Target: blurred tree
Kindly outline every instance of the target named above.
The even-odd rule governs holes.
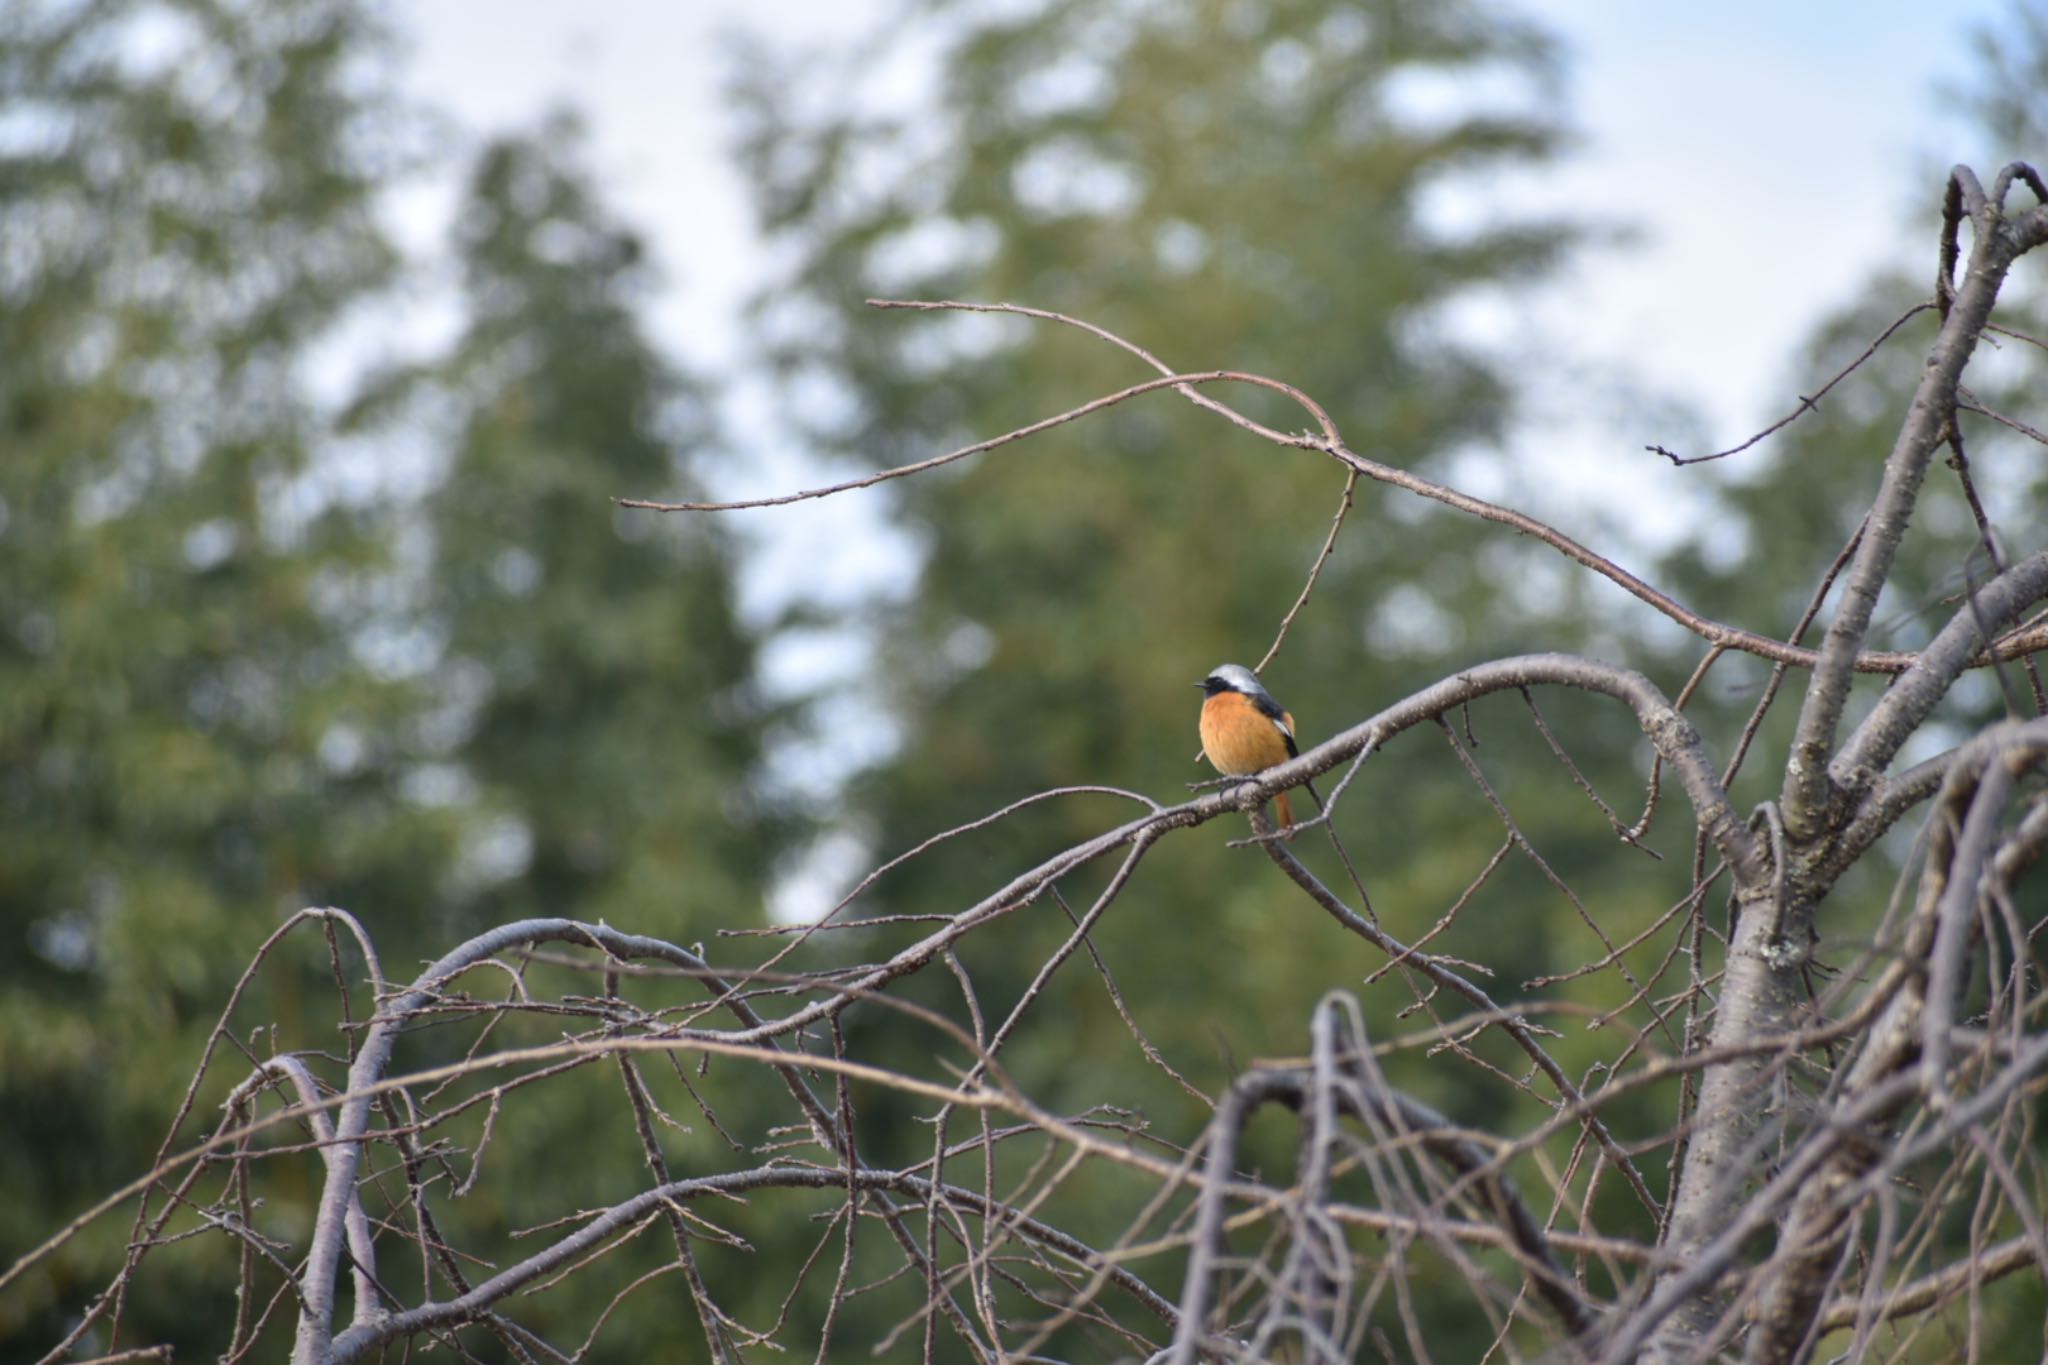
[[[464,920],[451,930],[523,915],[573,913],[680,940],[762,918],[762,869],[774,862],[785,829],[750,785],[770,716],[754,689],[754,645],[733,611],[731,549],[718,524],[610,509],[606,496],[668,491],[695,497],[692,468],[709,450],[710,416],[701,391],[652,348],[632,311],[647,274],[637,238],[608,219],[578,164],[574,121],[557,118],[535,138],[498,141],[482,152],[456,229],[470,324],[449,355],[424,376],[459,416],[451,466],[423,509],[433,542],[425,606],[444,643],[438,685],[462,772],[476,783]]]
[[[20,1248],[145,1168],[237,972],[280,915],[309,903],[345,906],[370,924],[395,975],[486,920],[567,913],[685,939],[760,917],[761,877],[788,831],[750,782],[770,713],[755,700],[752,641],[731,608],[731,552],[716,527],[613,512],[606,495],[685,487],[710,430],[700,393],[654,354],[631,312],[638,246],[592,200],[566,126],[485,149],[457,230],[469,327],[445,360],[380,376],[360,394],[340,328],[395,311],[396,256],[373,218],[375,197],[410,161],[384,33],[353,0],[293,0],[278,5],[11,5],[0,17],[0,342],[9,358],[0,381],[0,839],[0,1102],[0,1177],[16,1196],[0,1214],[0,1241]],[[218,1349],[231,1321],[233,1245],[207,1238],[180,1248],[177,1275],[151,1279],[124,1310],[123,1337]],[[337,1049],[326,955],[309,935],[265,971],[235,1018],[245,1047]],[[126,1225],[107,1222],[3,1303],[0,1334],[51,1341],[120,1262]],[[466,1218],[513,1220],[559,1142],[584,1138],[578,1106],[497,1145],[509,1198],[472,1200]],[[644,1177],[641,1149],[621,1127],[572,1168],[607,1193]],[[295,1159],[260,1211],[265,1228],[297,1228],[318,1173]],[[422,501],[410,460],[446,473]],[[223,1066],[200,1104],[240,1077]],[[603,1078],[602,1103],[621,1104],[617,1076]],[[596,1309],[560,1295],[580,1324]]]
[[[752,119],[746,145],[766,221],[797,261],[758,314],[794,409],[823,447],[866,469],[916,459],[1036,421],[1153,372],[1077,330],[1004,316],[867,312],[866,297],[997,299],[1072,313],[1147,346],[1176,368],[1250,370],[1294,383],[1328,408],[1354,450],[1441,477],[1452,456],[1489,449],[1513,411],[1511,375],[1451,338],[1447,305],[1537,279],[1579,239],[1571,223],[1514,220],[1487,208],[1486,179],[1541,165],[1560,147],[1556,53],[1541,33],[1497,4],[1309,1],[1080,4],[919,7],[918,45],[798,78],[761,60],[741,88]],[[1221,660],[1256,665],[1315,558],[1345,479],[1311,454],[1278,451],[1164,393],[899,485],[893,508],[927,547],[915,590],[888,622],[863,685],[903,732],[901,748],[848,796],[878,860],[1036,791],[1103,783],[1175,800],[1195,777],[1196,681]],[[1266,676],[1311,742],[1463,661],[1582,640],[1596,627],[1576,581],[1506,535],[1367,486],[1316,592]],[[1153,1042],[1212,1093],[1242,1057],[1300,1051],[1308,1003],[1380,964],[1324,923],[1273,919],[1273,867],[1217,840],[1154,855],[1094,938]],[[1442,750],[1413,740],[1378,756],[1341,822],[1347,843],[1396,933],[1416,937],[1501,843],[1503,833],[1478,791],[1442,777]],[[1114,1096],[1169,1134],[1191,1132],[1203,1111],[1141,1056],[1081,957],[1035,1006],[1059,1024],[1025,1032],[1004,1054],[1029,1087],[1080,1106]],[[1127,799],[1074,795],[933,849],[881,881],[859,911],[957,912],[1035,858],[1139,812]],[[1568,902],[1517,860],[1436,947],[1533,972],[1598,952]],[[1554,797],[1562,772],[1534,763],[1501,790],[1544,852],[1588,898],[1617,891],[1616,936],[1655,911],[1610,839]],[[994,1030],[1071,924],[1048,900],[976,943],[977,1006]],[[924,62],[938,90],[910,111],[815,114],[811,91],[857,89],[865,72],[896,96]],[[1611,784],[1632,746],[1564,716],[1574,753]],[[1211,392],[1287,430],[1311,423],[1273,395],[1237,386]],[[1484,707],[1477,724],[1488,769],[1506,770],[1534,736],[1489,733]],[[1454,1113],[1477,1101],[1441,1073],[1402,1079]],[[877,1159],[908,1159],[930,1137],[909,1125],[875,1132]],[[929,974],[907,992],[957,1014],[950,978]],[[1367,998],[1383,1025],[1414,997],[1392,982]],[[1063,888],[1079,915],[1105,874],[1090,869]],[[1127,1211],[1104,1200],[1103,1229]]]
[[[179,1089],[242,964],[283,912],[310,903],[348,904],[373,915],[413,900],[443,856],[438,825],[394,801],[397,721],[413,703],[352,648],[388,550],[372,510],[337,500],[316,473],[322,417],[306,395],[332,330],[390,280],[395,257],[371,214],[377,184],[400,167],[405,117],[382,81],[385,35],[355,4],[328,0],[160,5],[107,1],[0,7],[0,524],[0,1113],[0,1242],[20,1248],[148,1166]],[[15,1337],[32,1317],[44,1334],[119,1262],[125,1232],[111,1223],[71,1247],[34,1289],[0,1304],[0,1336]],[[229,1286],[202,1269],[233,1262],[229,1247],[191,1249],[189,1283],[161,1282],[133,1312],[172,1337],[229,1311]],[[291,973],[250,1002],[250,1021],[278,1021],[277,1045],[335,1046],[330,1022],[311,1041],[298,1034]],[[325,971],[311,942],[303,965]]]
[[[1974,67],[1963,79],[1950,82],[1945,89],[1948,99],[1999,146],[2017,156],[2039,147],[2048,131],[2048,9],[2037,0],[2011,0],[2001,18],[1978,25],[1972,33]]]
[[[716,523],[610,508],[608,495],[699,497],[694,468],[710,451],[711,417],[701,389],[654,350],[633,311],[649,275],[636,236],[609,218],[580,163],[580,129],[564,115],[531,136],[495,140],[480,153],[455,228],[469,326],[443,359],[389,379],[361,414],[409,425],[429,412],[452,424],[452,461],[421,510],[431,544],[420,605],[439,646],[433,682],[438,739],[465,830],[437,932],[442,947],[490,924],[564,914],[686,943],[764,919],[764,891],[793,825],[754,782],[772,712],[756,691],[754,640],[734,613],[731,546]],[[587,1208],[622,1198],[649,1183],[647,1158],[629,1115],[616,1065],[569,1076],[541,1119],[497,1134],[490,1159],[502,1176],[443,1212],[450,1227],[498,1234],[548,1218],[565,1197]],[[545,1299],[530,1324],[552,1339],[576,1340],[625,1280],[674,1256],[674,1245],[647,1237],[608,1260],[605,1276],[581,1277]],[[632,1358],[672,1358],[705,1335],[681,1299],[675,1312],[628,1314],[607,1334],[609,1348]],[[687,1113],[696,1102],[666,1066],[622,1062],[642,1074],[656,1104]],[[662,1128],[662,1144],[685,1170],[717,1132]],[[719,1093],[715,1080],[701,1082],[735,1122],[761,1097]],[[447,1060],[431,1033],[406,1043],[409,1064]],[[558,1037],[560,1020],[541,1018],[530,1041]],[[485,1134],[474,1126],[461,1134],[480,1153]],[[770,1255],[780,1247],[768,1226],[757,1234]]]

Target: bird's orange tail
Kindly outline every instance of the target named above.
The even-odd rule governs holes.
[[[1275,805],[1281,829],[1287,829],[1293,824],[1288,793],[1281,792],[1275,795]],[[1288,842],[1292,842],[1294,835],[1291,831],[1284,836]]]

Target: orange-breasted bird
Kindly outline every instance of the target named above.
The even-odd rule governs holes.
[[[1248,776],[1298,756],[1292,717],[1265,688],[1251,670],[1240,665],[1226,663],[1214,668],[1198,686],[1206,692],[1198,726],[1204,755],[1219,772],[1231,776]],[[1293,825],[1288,793],[1283,791],[1274,797],[1281,828]],[[1322,804],[1311,783],[1303,783],[1320,810]]]

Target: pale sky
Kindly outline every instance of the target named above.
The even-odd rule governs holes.
[[[1542,200],[1645,226],[1648,240],[1630,251],[1604,254],[1587,276],[1578,322],[1596,352],[1627,359],[1711,412],[1746,422],[1756,404],[1776,401],[1778,364],[1818,311],[1843,299],[1873,264],[1898,255],[1901,220],[1915,198],[1938,201],[1940,183],[1911,174],[1974,154],[1935,97],[1936,86],[1966,72],[1965,31],[2004,12],[1997,0],[1719,0],[1713,5],[1665,5],[1633,0],[1521,0],[1520,7],[1563,36],[1570,54],[1569,97],[1586,145],[1543,188]],[[725,362],[733,352],[737,303],[761,276],[743,185],[725,160],[719,33],[736,27],[813,42],[858,32],[885,8],[874,0],[495,0],[419,0],[399,12],[413,43],[412,88],[477,132],[529,123],[544,107],[566,100],[588,116],[597,162],[615,206],[649,237],[669,283],[650,311],[660,336],[696,361]],[[1817,212],[1829,228],[1819,254],[1810,239]]]
[[[1940,108],[1935,88],[1966,73],[1966,30],[2004,12],[1998,0],[1720,0],[1710,5],[1614,0],[1523,0],[1522,8],[1563,36],[1570,58],[1567,94],[1583,148],[1554,173],[1510,188],[1517,201],[1640,226],[1639,243],[1592,254],[1528,316],[1475,319],[1475,328],[1539,326],[1569,338],[1581,364],[1625,370],[1699,411],[1709,439],[1731,443],[1785,409],[1805,377],[1786,371],[1795,347],[1821,312],[1844,301],[1874,266],[1912,253],[1931,261],[1931,244],[1904,239],[1908,213],[1939,202],[1941,167],[1987,157]],[[719,34],[736,27],[812,43],[858,32],[885,9],[877,0],[495,0],[421,0],[398,11],[413,38],[412,89],[477,133],[530,123],[549,105],[567,101],[587,116],[596,166],[614,208],[645,234],[666,282],[646,313],[662,344],[716,374],[741,352],[739,304],[765,275],[742,183],[726,159]],[[1592,491],[1654,470],[1634,460],[1642,443],[1671,433],[1633,428],[1625,413],[1547,413],[1540,445]],[[1200,357],[1185,363],[1228,365],[1229,357]]]

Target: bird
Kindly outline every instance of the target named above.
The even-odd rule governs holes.
[[[1218,771],[1228,776],[1249,776],[1299,755],[1292,717],[1268,691],[1249,668],[1227,662],[1214,668],[1198,685],[1206,693],[1200,715],[1199,732],[1204,755]],[[1293,826],[1288,792],[1276,793],[1274,800],[1282,829]],[[1323,805],[1311,782],[1303,783],[1320,810]]]

